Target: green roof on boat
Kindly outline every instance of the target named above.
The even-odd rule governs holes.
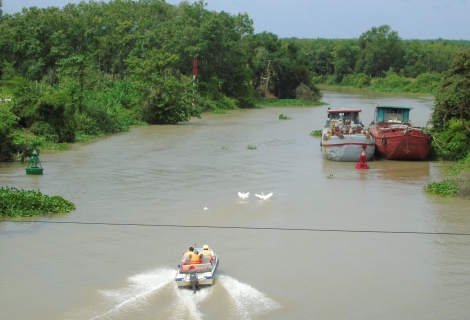
[[[409,110],[413,109],[412,107],[398,106],[378,106],[375,108],[388,108],[401,109],[405,109]]]

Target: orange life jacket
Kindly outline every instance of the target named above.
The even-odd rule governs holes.
[[[199,254],[194,253],[191,255],[190,262],[192,264],[201,264],[201,260],[199,256]]]

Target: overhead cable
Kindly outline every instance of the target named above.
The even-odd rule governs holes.
[[[236,226],[225,226],[203,225],[190,225],[168,224],[158,224],[136,223],[120,223],[98,222],[63,221],[56,221],[38,220],[30,221],[8,220],[0,220],[1,221],[5,221],[17,223],[33,223],[56,224],[94,225],[121,226],[155,227],[180,228],[195,228],[218,229],[230,229],[253,230],[291,231],[323,232],[359,233],[393,234],[406,234],[429,235],[441,235],[464,236],[470,236],[470,233],[442,232],[410,231],[398,231],[376,230],[362,230],[340,229],[329,229],[307,228],[294,228],[272,227],[258,227]]]

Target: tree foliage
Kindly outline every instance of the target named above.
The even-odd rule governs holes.
[[[440,78],[434,74],[449,71],[453,54],[469,46],[469,42],[440,40],[432,41],[403,41],[388,25],[375,27],[365,32],[357,39],[279,39],[277,35],[268,32],[254,33],[253,22],[247,14],[232,14],[207,10],[203,0],[172,5],[162,0],[111,0],[82,2],[59,7],[38,8],[33,7],[12,15],[6,14],[0,19],[0,98],[14,98],[0,111],[8,128],[2,126],[2,133],[5,138],[0,157],[9,159],[15,154],[24,154],[31,143],[68,142],[98,135],[128,130],[131,125],[145,122],[153,124],[171,124],[187,121],[192,117],[199,117],[202,111],[223,112],[227,109],[253,107],[257,97],[267,96],[275,98],[290,99],[303,96],[309,99],[321,99],[321,92],[314,84],[319,80],[334,84],[340,83],[362,87],[383,85],[387,86],[406,85],[408,91],[433,90]],[[195,83],[192,78],[192,66],[195,58],[198,62],[198,74]],[[399,77],[417,77],[416,81],[404,80]]]
[[[396,31],[392,31],[389,25],[383,25],[379,27],[374,27],[362,34],[359,38],[358,45],[361,50],[359,58],[356,63],[356,70],[358,73],[363,72],[370,75],[380,76],[391,67],[395,70],[400,70],[403,66],[403,51],[401,39]]]
[[[444,129],[449,120],[453,118],[457,118],[461,120],[462,126],[470,133],[470,126],[466,125],[466,120],[470,120],[470,51],[463,51],[456,54],[452,66],[446,73],[443,79],[443,81],[436,97],[436,102],[432,117],[433,124],[438,131]]]

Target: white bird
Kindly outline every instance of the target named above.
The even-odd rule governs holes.
[[[238,192],[239,197],[243,199],[245,199],[249,197],[249,192],[245,193]]]
[[[208,208],[206,207],[204,207],[203,210],[208,210]]]
[[[263,192],[262,195],[255,194],[255,196],[256,196],[264,200],[266,200],[270,198],[273,194],[274,193],[270,193],[266,195],[265,196]]]

